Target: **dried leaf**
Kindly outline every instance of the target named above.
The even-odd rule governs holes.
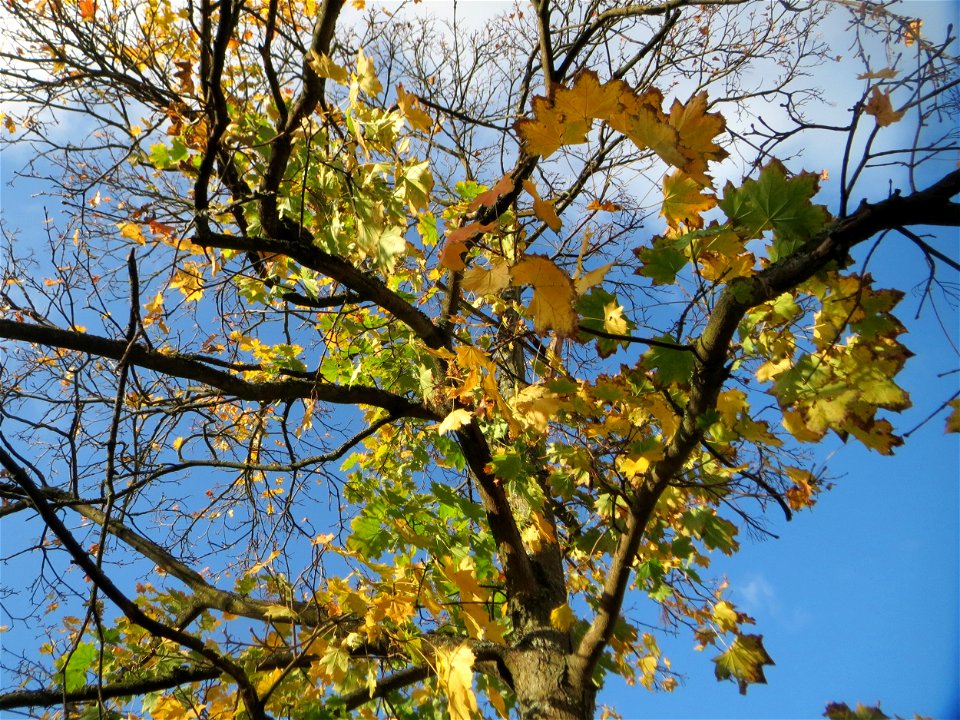
[[[874,86],[869,100],[864,107],[864,112],[875,117],[878,126],[884,127],[899,121],[903,116],[905,111],[895,111],[891,103],[889,91],[881,92],[879,86]]]

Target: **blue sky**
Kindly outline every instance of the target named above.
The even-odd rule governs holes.
[[[752,686],[744,698],[733,684],[716,682],[709,652],[695,653],[690,635],[661,639],[661,648],[686,680],[673,694],[655,693],[611,681],[599,699],[616,707],[627,718],[817,718],[829,701],[880,703],[888,714],[959,718],[960,560],[960,436],[943,434],[944,412],[913,433],[892,459],[873,454],[854,442],[844,445],[833,437],[814,450],[816,464],[826,466],[836,485],[811,512],[800,513],[788,524],[771,509],[770,528],[780,539],[742,538],[742,551],[732,559],[717,558],[714,570],[730,580],[730,596],[740,608],[753,616],[777,665],[766,670],[768,686]],[[904,341],[915,354],[901,378],[915,405],[893,421],[903,430],[919,424],[958,388],[957,355],[952,346],[960,334],[957,306],[941,301],[939,321],[929,310],[914,320],[920,297],[910,291],[926,278],[922,258],[909,242],[891,236],[869,266],[880,287],[893,286],[909,291],[897,314],[911,330]],[[35,222],[43,203],[25,197],[38,189],[25,184],[14,192],[6,185],[18,163],[9,156],[0,161],[3,183],[0,196],[6,222],[15,227]],[[905,2],[902,11],[927,18],[924,27],[935,28],[959,19],[957,2]],[[812,144],[800,163],[812,171],[827,167],[836,178],[833,146]],[[938,232],[938,247],[957,255],[960,234],[954,229]],[[877,177],[875,200],[886,193],[885,179]],[[20,531],[7,520],[1,538]],[[828,182],[820,201],[829,203],[831,187]]]

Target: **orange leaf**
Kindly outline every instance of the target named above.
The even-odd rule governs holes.
[[[413,129],[427,132],[433,127],[433,120],[421,107],[418,98],[414,95],[405,91],[402,84],[398,84],[396,88],[397,92],[397,102],[401,112],[410,124]]]
[[[94,21],[97,7],[96,0],[79,0],[78,7],[82,21],[87,22]]]
[[[534,288],[533,298],[528,308],[534,320],[534,327],[537,332],[543,333],[552,328],[560,335],[569,336],[575,332],[578,324],[578,318],[573,306],[576,294],[573,282],[562,270],[546,257],[534,255],[529,255],[511,269],[512,281],[513,286],[530,285]]]
[[[472,212],[481,207],[485,207],[492,208],[500,198],[513,190],[515,186],[513,178],[508,174],[502,178],[491,188],[477,196],[468,207],[468,211]]]
[[[608,200],[604,200],[594,199],[589,202],[586,207],[586,210],[591,211],[597,211],[616,212],[622,210],[621,206]]]
[[[873,86],[871,98],[864,107],[864,113],[874,116],[879,127],[885,127],[900,120],[904,116],[904,111],[895,111],[892,106],[889,91],[881,92],[878,86]]]

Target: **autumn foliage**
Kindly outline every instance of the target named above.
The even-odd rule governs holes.
[[[354,2],[99,0],[8,0],[1,72],[8,143],[35,148],[24,174],[41,177],[63,202],[42,258],[40,231],[8,236],[0,305],[1,513],[36,540],[28,550],[48,558],[24,612],[46,628],[47,639],[0,696],[0,708],[26,708],[45,717],[261,718],[412,717],[593,718],[598,688],[611,673],[649,689],[674,690],[680,673],[661,652],[653,624],[678,626],[712,657],[717,677],[746,691],[773,662],[753,619],[736,607],[709,571],[713,554],[736,554],[743,527],[755,528],[767,506],[788,516],[813,506],[828,484],[803,451],[832,433],[886,455],[904,442],[892,419],[911,402],[896,378],[910,354],[895,310],[904,290],[881,288],[852,256],[864,242],[896,231],[933,266],[957,267],[956,248],[939,251],[909,226],[959,224],[960,171],[920,174],[919,139],[884,135],[919,116],[925,157],[956,156],[952,141],[924,127],[948,102],[956,68],[948,50],[883,5],[728,3],[536,3],[493,18],[481,33]],[[830,12],[912,65],[849,72],[861,91],[828,129],[846,145],[838,196],[822,197],[823,174],[776,157],[791,136],[824,128],[801,115],[798,64],[826,61],[815,30]],[[864,178],[890,162],[907,174],[903,192],[872,193]],[[783,130],[743,115],[759,100],[784,101]],[[750,91],[735,80],[771,57],[787,70]],[[958,430],[957,400],[947,399],[948,429]]]

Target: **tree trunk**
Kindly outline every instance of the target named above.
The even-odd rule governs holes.
[[[571,670],[571,656],[565,648],[569,643],[568,635],[551,628],[545,628],[527,634],[520,643],[507,654],[506,664],[511,673],[520,716],[524,720],[593,720],[595,709],[596,689],[590,679],[579,678]]]

